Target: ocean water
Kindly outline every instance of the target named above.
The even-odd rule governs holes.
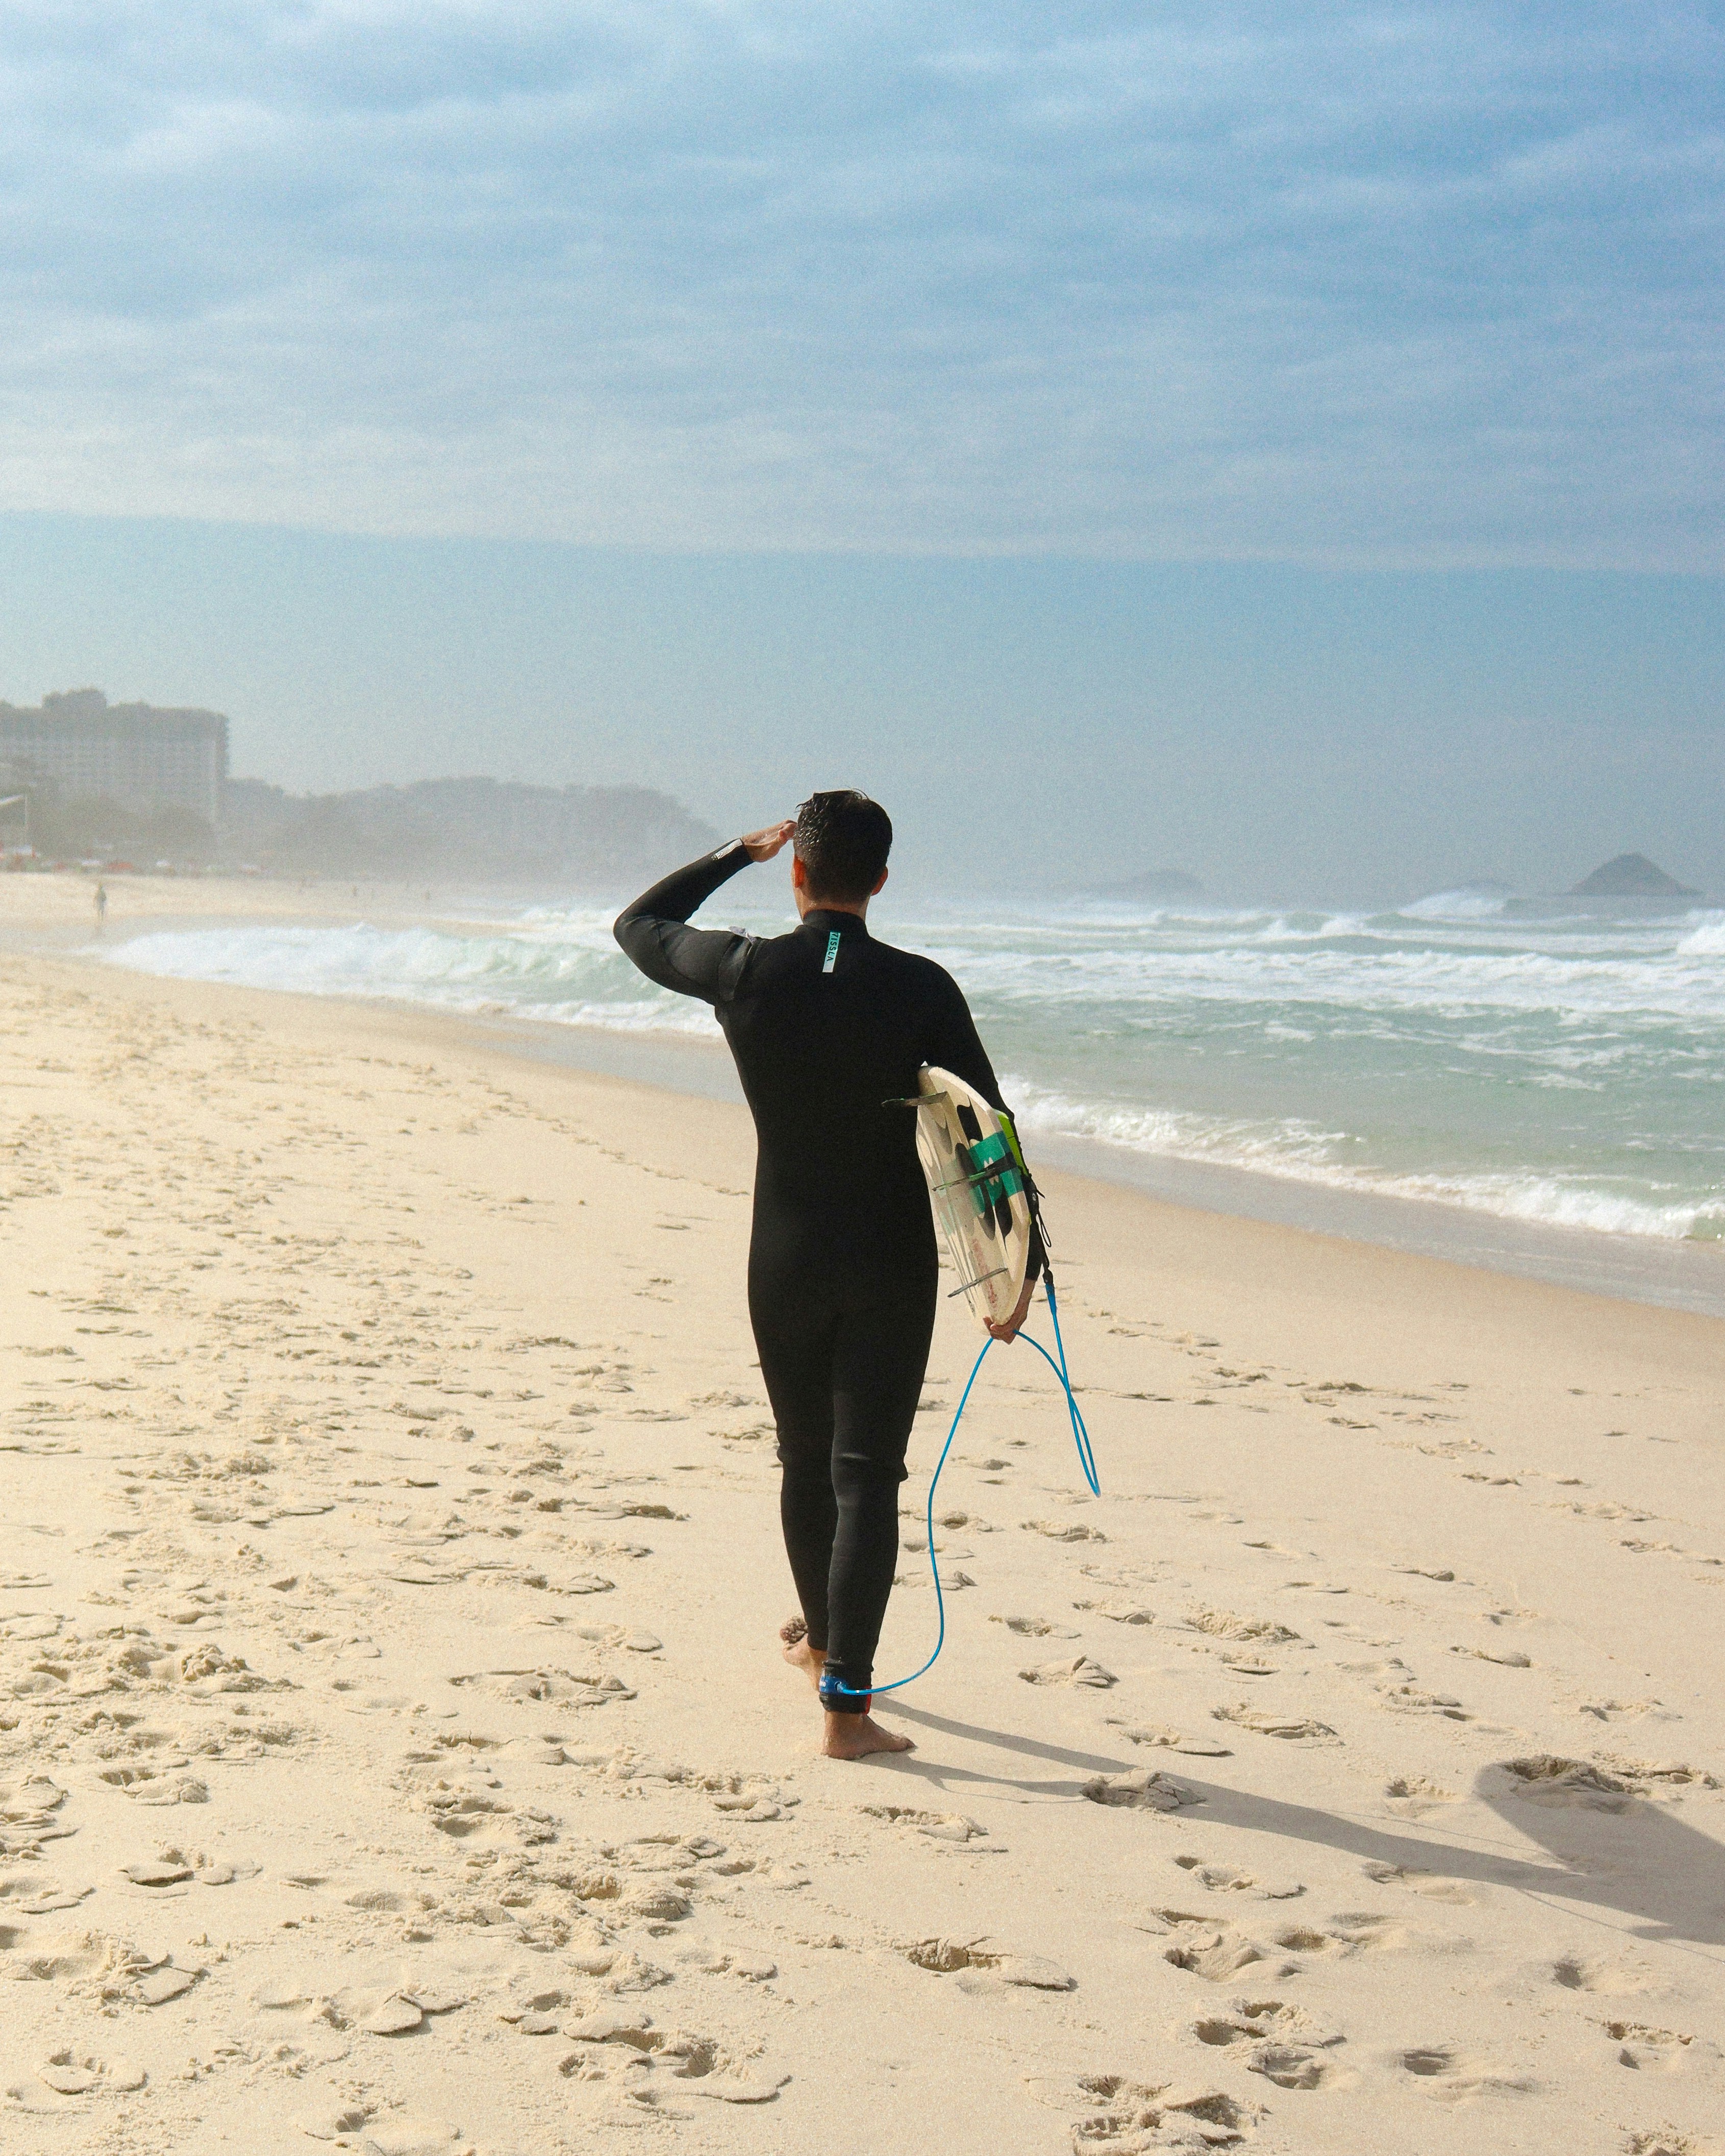
[[[1025,1132],[1088,1142],[1119,1158],[1206,1163],[1289,1182],[1461,1207],[1507,1219],[1671,1241],[1725,1241],[1725,911],[1538,903],[1461,890],[1377,912],[988,901],[957,910],[879,908],[878,932],[937,958],[961,980]],[[624,960],[610,937],[611,907],[584,903],[489,906],[409,925],[232,925],[147,932],[111,951],[112,962],[147,973],[330,995],[387,998],[454,1011],[688,1044],[718,1036],[704,1006],[650,988]],[[701,920],[777,933],[785,911],[752,911],[723,892]]]

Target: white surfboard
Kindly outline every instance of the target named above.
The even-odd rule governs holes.
[[[983,1327],[1004,1321],[1016,1306],[1027,1270],[1033,1224],[1024,1165],[1015,1135],[1008,1122],[963,1080],[935,1065],[920,1070],[916,1117],[918,1152],[928,1182],[933,1212],[959,1281],[952,1293],[963,1292]]]

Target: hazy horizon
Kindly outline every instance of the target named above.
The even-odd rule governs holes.
[[[1713,578],[1563,571],[1340,572],[1286,566],[742,555],[671,557],[522,542],[363,537],[262,527],[0,516],[5,697],[16,703],[90,683],[116,701],[205,705],[230,716],[233,772],[310,793],[475,773],[539,783],[657,786],[722,831],[768,820],[817,786],[855,783],[884,799],[898,824],[900,872],[926,887],[956,880],[1007,889],[1111,881],[1147,869],[1184,869],[1219,895],[1348,901],[1407,898],[1479,878],[1558,892],[1620,851],[1640,851],[1703,892],[1725,892],[1725,613]]]

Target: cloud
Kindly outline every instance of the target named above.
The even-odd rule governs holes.
[[[1717,569],[1721,564],[1722,33],[1707,6],[1173,4],[646,0],[562,4],[135,3],[0,7],[0,280],[9,332],[0,361],[0,506],[283,521],[358,531],[543,536],[653,547],[1081,553],[1383,563],[1538,562]]]

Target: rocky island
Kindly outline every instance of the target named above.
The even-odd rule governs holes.
[[[1685,898],[1700,896],[1700,892],[1678,883],[1641,854],[1630,852],[1616,856],[1592,872],[1574,886],[1568,896],[1586,897]]]

